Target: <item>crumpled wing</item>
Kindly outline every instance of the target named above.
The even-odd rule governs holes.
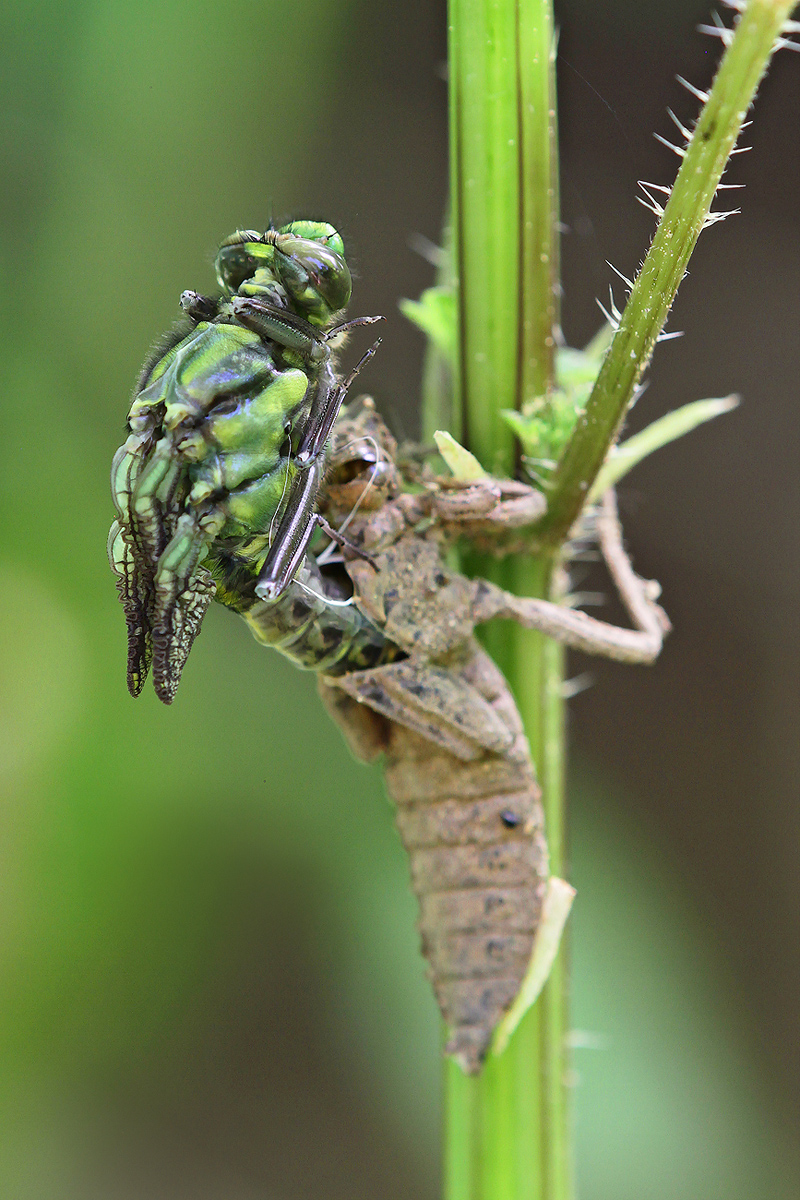
[[[119,518],[110,531],[108,547],[110,564],[118,576],[117,587],[124,608],[128,635],[128,686],[132,696],[139,696],[152,664],[155,692],[164,703],[172,703],[190,649],[217,588],[210,573],[198,565],[213,530],[202,530],[194,517],[182,511],[186,468],[176,459],[169,439],[133,433],[115,455],[112,467],[112,494]]]
[[[109,561],[117,576],[117,590],[123,606],[127,628],[128,646],[127,681],[130,694],[136,698],[142,691],[153,657],[153,643],[149,612],[151,604],[152,591],[146,578],[139,569],[133,548],[127,540],[119,522],[115,520],[110,530],[108,542]]]
[[[164,593],[160,588],[155,608],[157,624],[153,628],[153,681],[157,696],[168,705],[174,699],[183,669],[206,612],[216,591],[216,584],[208,571],[199,566],[187,582]]]

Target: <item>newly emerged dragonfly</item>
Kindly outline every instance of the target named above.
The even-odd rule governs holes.
[[[217,258],[222,300],[185,293],[181,300],[193,327],[173,335],[144,367],[129,418],[130,435],[113,460],[112,488],[118,513],[108,545],[128,623],[130,690],[138,695],[152,657],[157,693],[171,702],[186,657],[212,597],[240,613],[261,643],[273,646],[319,676],[321,697],[356,755],[368,762],[382,756],[420,903],[422,944],[441,1011],[452,1033],[446,1049],[470,1072],[479,1071],[499,1022],[515,1008],[530,976],[551,881],[534,765],[513,698],[502,675],[473,637],[474,626],[497,617],[514,620],[583,650],[629,661],[653,661],[669,626],[650,585],[635,576],[622,548],[613,495],[606,497],[596,525],[604,555],[636,629],[618,629],[564,606],[514,596],[485,581],[468,579],[446,566],[445,551],[457,537],[504,552],[530,535],[545,508],[541,493],[519,482],[487,478],[471,484],[398,465],[396,444],[368,399],[339,414],[351,377],[341,382],[333,370],[331,339],[349,326],[338,323],[351,288],[340,239],[331,226],[299,222],[266,234],[238,233],[224,243]],[[320,523],[332,542],[317,555],[310,541]]]
[[[256,588],[260,597],[280,597],[299,568],[318,520],[315,503],[324,470],[324,448],[347,388],[371,350],[347,380],[339,380],[333,366],[333,343],[348,328],[380,319],[339,320],[352,292],[340,235],[328,224],[298,220],[278,230],[236,232],[223,243],[216,258],[216,273],[223,295],[217,299],[188,291],[180,296],[186,323],[166,336],[143,366],[128,417],[129,437],[113,459],[112,493],[118,516],[109,536],[109,558],[117,574],[128,625],[129,648],[128,681],[132,695],[140,693],[152,661],[156,694],[171,703],[187,656],[215,590],[214,571],[225,573],[227,560],[257,568]]]

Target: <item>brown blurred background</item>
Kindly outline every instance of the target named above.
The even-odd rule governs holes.
[[[0,15],[2,418],[0,486],[0,786],[3,796],[0,967],[0,1194],[14,1200],[397,1200],[438,1195],[438,1021],[419,958],[403,858],[377,772],[355,765],[315,704],[313,681],[255,645],[243,625],[223,610],[211,612],[171,711],[147,692],[135,705],[124,691],[124,628],[103,546],[111,515],[107,476],[135,373],[153,337],[173,322],[182,288],[210,289],[214,246],[230,230],[295,215],[321,216],[341,228],[358,275],[352,312],[388,314],[382,351],[364,379],[398,433],[414,433],[422,343],[395,306],[431,282],[431,268],[409,248],[415,234],[437,239],[446,191],[445,13],[443,0],[154,3],[31,0]],[[629,544],[640,572],[660,578],[675,632],[652,671],[576,661],[596,682],[572,702],[573,953],[579,1184],[582,1200],[781,1200],[796,1195],[798,1034],[797,407],[800,372],[800,60],[778,57],[729,180],[748,184],[721,201],[744,212],[704,234],[669,325],[687,333],[660,348],[630,430],[688,400],[740,391],[743,407],[662,452],[626,480],[621,496]],[[694,32],[705,2],[559,4],[565,334],[577,346],[596,332],[613,265],[632,275],[648,243],[654,220],[634,199],[636,179],[670,182],[677,163],[651,136],[670,133],[667,104],[686,121],[697,111],[673,75],[708,85],[719,44]],[[595,570],[577,579],[582,590],[608,589]]]

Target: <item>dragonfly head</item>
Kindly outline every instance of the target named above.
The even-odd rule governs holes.
[[[295,221],[277,230],[271,229],[262,234],[251,230],[237,231],[223,242],[216,259],[216,271],[219,284],[228,295],[235,293],[246,296],[276,297],[280,288],[286,296],[292,309],[314,325],[324,327],[347,306],[352,290],[351,274],[344,258],[342,238],[330,224],[310,221]]]

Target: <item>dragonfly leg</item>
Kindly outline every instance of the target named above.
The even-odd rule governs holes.
[[[338,415],[345,397],[358,374],[376,352],[381,343],[379,338],[364,354],[344,380],[334,382],[335,378],[327,363],[321,372],[317,392],[312,405],[297,455],[299,463],[314,458],[323,452],[333,425]]]
[[[347,391],[359,372],[376,351],[380,341],[376,342],[362,357],[344,381],[337,381],[332,364],[332,352],[328,343],[335,336],[357,325],[370,324],[382,319],[378,317],[357,318],[322,335],[310,323],[267,302],[249,297],[234,297],[231,302],[234,313],[240,322],[260,335],[288,349],[295,350],[319,364],[319,376],[308,417],[303,426],[297,460],[301,465],[322,453]]]
[[[343,381],[337,381],[328,362],[320,373],[318,388],[295,461],[298,468],[285,511],[259,575],[256,592],[264,600],[276,600],[285,590],[301,562],[318,521],[316,511],[316,500],[324,472],[324,451],[327,438],[349,388],[362,367],[375,352],[379,343],[375,343]]]
[[[194,322],[207,321],[213,321],[218,314],[221,301],[216,297],[208,297],[187,289],[180,295],[180,305],[185,314]]]
[[[324,461],[319,457],[298,469],[289,495],[288,502],[261,570],[256,586],[256,594],[262,599],[268,601],[277,599],[286,589],[300,565],[317,524],[316,500],[324,471]]]
[[[338,531],[320,514],[316,514],[316,520],[318,525],[329,539],[340,547],[348,551],[355,556],[368,562],[373,568],[377,569],[374,558]]]

